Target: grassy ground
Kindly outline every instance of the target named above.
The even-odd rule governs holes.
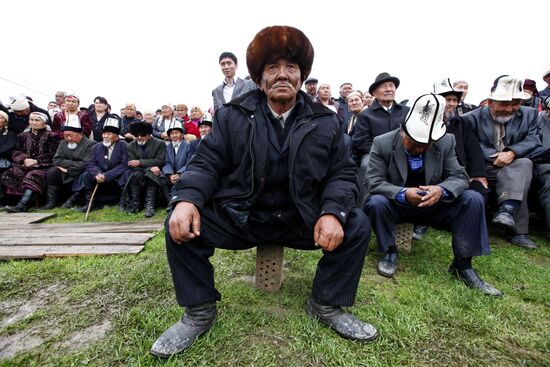
[[[386,279],[375,274],[376,255],[371,251],[367,257],[353,313],[379,328],[381,336],[377,341],[365,344],[345,340],[306,316],[304,308],[320,252],[303,252],[286,249],[283,287],[277,294],[267,294],[254,288],[250,277],[254,272],[254,251],[234,251],[218,250],[213,258],[218,288],[222,294],[217,325],[185,353],[163,363],[148,354],[150,346],[161,333],[182,315],[176,302],[165,256],[163,232],[155,236],[138,256],[83,257],[32,261],[0,261],[0,357],[0,366],[183,366],[546,366],[550,366],[550,248],[546,232],[534,231],[533,238],[540,246],[538,250],[528,251],[506,244],[498,231],[491,231],[492,256],[474,260],[474,264],[483,278],[500,288],[506,295],[501,299],[489,298],[467,288],[450,277],[446,271],[451,259],[450,234],[430,229],[424,240],[414,243],[412,252],[401,256],[397,278]],[[121,215],[113,207],[92,213],[90,219],[98,221],[129,221],[142,219],[142,214]],[[58,216],[52,222],[77,222],[83,220],[83,215],[66,210],[57,210]],[[22,349],[19,353],[10,352],[6,346],[9,339]],[[159,209],[154,219],[162,220],[165,213]],[[543,228],[543,224],[535,222],[533,227]]]

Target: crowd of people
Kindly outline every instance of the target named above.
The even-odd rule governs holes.
[[[448,272],[482,294],[499,297],[503,293],[482,279],[472,266],[472,258],[490,254],[486,213],[491,212],[491,224],[507,229],[509,243],[529,249],[538,247],[529,237],[529,211],[529,197],[535,197],[550,229],[550,69],[541,77],[548,86],[539,93],[534,80],[501,75],[487,89],[487,98],[477,106],[464,102],[468,92],[468,82],[446,78],[434,82],[414,99],[398,102],[395,97],[401,79],[386,72],[380,73],[365,92],[354,88],[351,82],[341,83],[338,98],[332,98],[330,85],[310,76],[314,53],[310,40],[297,28],[277,26],[263,28],[249,44],[246,55],[250,78],[236,78],[237,58],[232,52],[222,52],[218,61],[225,80],[212,91],[213,105],[206,114],[196,105],[188,113],[186,104],[165,104],[155,112],[140,113],[131,102],[115,115],[104,97],[97,96],[89,108],[82,108],[77,94],[58,92],[46,111],[36,106],[29,97],[19,97],[0,107],[0,178],[3,202],[15,196],[18,202],[4,208],[9,213],[29,211],[37,194],[46,198],[41,210],[60,206],[84,211],[112,201],[124,212],[135,213],[143,209],[146,217],[153,216],[157,206],[167,206],[166,249],[179,305],[186,308],[183,318],[161,335],[150,352],[164,358],[184,350],[213,325],[221,295],[215,290],[211,258],[215,248],[246,249],[265,242],[309,250],[323,248],[306,312],[348,339],[370,341],[378,336],[377,329],[341,308],[353,304],[372,228],[376,235],[380,258],[376,267],[381,276],[394,277],[398,269],[397,223],[414,222],[414,239],[421,240],[430,226],[451,230],[453,259]]]

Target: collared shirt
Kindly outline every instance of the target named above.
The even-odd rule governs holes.
[[[107,160],[110,160],[115,146],[117,142],[114,142],[114,143],[110,145],[107,149]]]
[[[223,84],[224,84],[223,88],[223,92],[225,103],[227,103],[231,101],[233,93],[236,83],[235,79],[232,79],[230,83],[228,83],[224,78]]]
[[[389,107],[383,106],[385,105],[379,104],[389,113],[391,113],[391,111],[394,105],[394,102],[392,102],[392,103]]]
[[[294,108],[294,105],[292,108],[280,115],[275,112],[268,103],[268,105],[269,109],[274,117],[281,123],[281,126],[284,130],[285,123],[288,117]]]

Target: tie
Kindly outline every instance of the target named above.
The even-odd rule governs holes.
[[[281,114],[281,116],[278,116],[277,119],[279,122],[283,130],[284,130],[285,126],[285,123],[284,118]]]

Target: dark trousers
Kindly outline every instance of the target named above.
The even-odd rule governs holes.
[[[489,254],[490,250],[485,215],[484,201],[480,193],[470,190],[466,190],[451,203],[440,202],[430,207],[419,208],[409,204],[403,204],[389,199],[382,195],[374,195],[368,198],[365,204],[364,209],[369,218],[377,237],[378,252],[387,252],[388,248],[395,245],[396,225],[402,222],[410,222],[427,225],[452,231],[452,244],[453,252],[456,257],[471,257]]]
[[[117,181],[112,181],[110,182],[106,182],[99,184],[95,198],[96,202],[109,203],[119,202],[122,189]],[[93,191],[97,182],[95,177],[91,175],[88,171],[84,171],[78,178],[78,186],[85,191]],[[75,188],[76,184],[73,188],[73,191],[82,191]]]
[[[263,243],[275,244],[303,250],[316,250],[313,239],[313,228],[308,231],[291,230],[273,235],[268,226],[260,230],[255,228],[254,233],[263,233],[263,238],[243,232],[222,214],[211,206],[206,206],[201,213],[201,236],[186,243],[177,244],[172,241],[168,229],[169,215],[166,221],[166,246],[168,261],[171,270],[178,303],[183,307],[194,306],[213,301],[219,301],[221,297],[214,284],[214,269],[209,259],[214,253],[215,247],[235,250],[248,249]],[[315,301],[324,305],[351,306],[354,302],[371,232],[371,228],[367,217],[357,208],[351,211],[344,227],[345,236],[341,246],[330,252],[325,251],[318,264],[312,288],[312,296]]]
[[[72,191],[73,181],[67,182],[68,183],[63,183],[62,174],[60,170],[56,167],[54,166],[55,167],[50,167],[47,172],[46,178],[48,187],[49,186],[56,186],[61,187],[70,193],[71,189]]]

